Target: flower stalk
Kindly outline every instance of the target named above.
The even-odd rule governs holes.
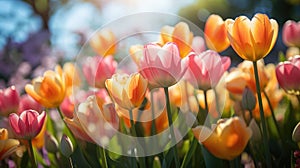
[[[260,113],[260,117],[262,125],[263,142],[264,146],[266,160],[266,164],[268,168],[272,167],[271,166],[271,158],[269,150],[269,144],[268,140],[267,131],[266,122],[264,114],[263,105],[262,101],[261,92],[259,80],[258,70],[257,65],[257,61],[253,61],[254,72],[255,78],[256,88],[258,99]]]

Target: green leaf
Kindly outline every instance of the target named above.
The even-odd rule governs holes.
[[[74,167],[80,167],[91,168],[91,166],[86,160],[79,147],[77,147],[74,152],[71,156],[72,162]]]
[[[223,160],[217,158],[210,153],[205,147],[201,145],[201,148],[202,152],[205,162],[206,167],[223,167]]]

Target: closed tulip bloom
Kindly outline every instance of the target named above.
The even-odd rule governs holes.
[[[19,145],[20,144],[18,140],[14,139],[8,139],[8,131],[6,129],[2,128],[0,130],[0,160],[2,160],[7,157],[14,153],[17,149]]]
[[[52,71],[50,70],[46,71],[42,77],[38,77],[32,80],[32,84],[28,84],[25,86],[25,90],[27,93],[29,95],[39,103],[45,107],[48,108],[52,108],[57,107],[61,104],[65,97],[66,88],[65,83],[65,79],[64,74],[60,73],[62,71],[60,66],[56,66],[56,71]]]
[[[163,44],[165,44],[169,42],[174,42],[178,47],[181,58],[183,58],[188,55],[188,54],[192,49],[193,38],[193,34],[190,30],[188,24],[187,24],[184,22],[179,22],[179,23],[174,26],[175,27],[168,26],[164,26],[161,30],[161,37]]]
[[[234,117],[226,120],[224,119],[220,119],[217,124],[214,130],[212,130],[204,126],[199,126],[193,129],[194,136],[198,139],[199,142],[203,144],[208,151],[215,156],[221,159],[232,160],[243,152],[252,134],[252,129],[248,128],[243,120],[238,117]]]
[[[117,67],[117,63],[113,58],[112,56],[103,57],[99,56],[94,56],[96,57],[88,57],[86,61],[84,62],[83,67],[83,72],[86,79],[89,85],[93,87],[100,88],[104,88],[106,79],[108,79],[112,77],[112,76],[115,72]]]
[[[185,73],[185,78],[192,84],[197,88],[203,90],[208,90],[216,86],[224,73],[229,67],[231,63],[231,61],[229,57],[221,57],[217,52],[210,50],[208,50],[198,55],[194,53],[190,53],[188,57],[188,69],[186,75]]]
[[[296,47],[300,47],[300,22],[296,22],[292,20],[288,20],[284,25],[283,27],[282,34],[283,41],[285,45],[291,47],[295,46]]]
[[[19,107],[19,94],[14,85],[10,87],[5,89],[0,89],[0,115],[5,117],[9,115],[11,113],[17,112]]]
[[[298,56],[291,57],[289,60],[278,64],[276,68],[276,76],[279,84],[287,93],[296,95],[300,95],[300,84],[299,86],[300,80],[300,55],[296,55]]]
[[[263,58],[270,52],[274,45],[276,41],[278,33],[278,25],[276,21],[272,19],[269,19],[267,15],[258,13],[250,21],[247,17],[243,16],[238,17],[234,20],[230,19],[226,20],[228,34],[228,38],[233,48],[239,56],[243,59],[251,61],[256,61]]]
[[[106,56],[115,54],[116,50],[116,38],[113,32],[107,29],[104,29],[98,32],[91,38],[90,43],[91,47],[93,48],[95,52],[101,56],[105,57]]]
[[[208,18],[205,25],[204,31],[206,44],[209,49],[214,50],[218,52],[222,52],[223,51],[229,47],[230,43],[227,37],[227,31],[224,20],[218,15],[213,14],[208,17]]]
[[[91,96],[86,99],[86,101],[82,103],[78,106],[77,115],[83,129],[92,139],[97,144],[106,146],[109,142],[112,137],[116,133],[117,133],[119,126],[119,119],[114,106],[112,103],[107,104],[103,104],[101,108],[98,101],[96,97],[95,96]]]
[[[177,83],[181,79],[185,72],[187,68],[185,59],[182,60],[179,55],[178,49],[175,43],[168,43],[161,47],[159,45],[153,44],[144,45],[143,56],[140,61],[140,66],[139,71],[143,77],[147,79],[151,88],[168,87],[173,85]]]
[[[113,75],[111,79],[106,80],[105,84],[107,89],[115,102],[121,107],[128,110],[131,110],[135,108],[140,106],[144,99],[147,90],[148,82],[141,74],[137,73],[129,75],[125,74],[117,74]]]
[[[16,137],[22,139],[31,139],[35,137],[39,134],[43,127],[44,123],[46,120],[46,114],[44,110],[41,114],[33,110],[25,110],[27,111],[23,111],[20,115],[13,113],[9,116],[9,122],[12,129]]]

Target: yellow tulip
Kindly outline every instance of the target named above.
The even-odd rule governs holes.
[[[188,55],[188,53],[192,50],[191,46],[192,47],[193,38],[194,38],[193,34],[190,30],[188,24],[182,22],[177,23],[174,27],[168,26],[164,26],[161,30],[161,35],[162,45],[167,43],[170,42],[174,42],[177,46],[179,50],[180,56],[182,58],[183,58]]]
[[[243,120],[238,117],[234,117],[226,120],[224,119],[220,119],[213,130],[210,129],[204,126],[199,126],[193,129],[194,136],[198,139],[199,142],[203,144],[208,151],[215,156],[221,159],[231,160],[241,154],[245,148],[252,134],[252,129],[248,128]]]
[[[70,96],[72,94],[72,90],[74,86],[80,86],[81,83],[79,71],[73,63],[69,62],[68,62],[63,65],[63,69],[57,68],[58,71],[62,70],[62,71],[58,73],[63,74],[64,72],[65,77],[66,95],[66,96]]]
[[[206,44],[209,49],[214,50],[218,52],[222,52],[223,51],[229,47],[230,43],[227,37],[227,32],[226,28],[225,23],[222,18],[218,15],[213,14],[211,15],[210,15],[206,22],[204,30]]]
[[[126,74],[114,74],[111,79],[107,79],[105,83],[107,89],[114,100],[119,106],[125,109],[130,110],[140,106],[144,100],[145,96],[147,90],[148,82],[143,76],[138,73],[137,73],[130,75],[130,76]]]
[[[7,157],[14,153],[17,149],[20,143],[18,140],[14,139],[8,139],[8,131],[6,129],[2,128],[0,130],[0,160],[2,160]]]
[[[66,89],[65,82],[65,78],[60,66],[56,66],[56,71],[52,71],[50,70],[46,71],[42,77],[38,77],[32,80],[32,84],[28,84],[25,86],[25,90],[29,96],[30,95],[33,98],[39,103],[45,107],[48,108],[58,107],[62,102],[64,100]]]
[[[263,58],[270,52],[274,45],[276,41],[278,33],[278,25],[276,21],[272,19],[269,19],[267,15],[258,13],[250,20],[244,16],[237,17],[235,20],[229,19],[225,21],[227,26],[228,38],[233,48],[240,57],[246,60],[252,61],[256,61]]]
[[[105,56],[112,55],[116,52],[116,38],[113,32],[107,29],[104,29],[98,32],[91,38],[90,43],[91,47],[95,50],[95,52],[101,56]]]

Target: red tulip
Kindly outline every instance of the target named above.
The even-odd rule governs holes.
[[[0,115],[5,116],[9,115],[11,113],[17,112],[19,107],[19,94],[14,85],[10,87],[5,89],[0,89]]]
[[[207,50],[207,51],[202,53],[199,55],[192,53],[187,57],[188,59],[188,68],[187,72],[185,76],[186,79],[197,88],[201,89],[202,90],[208,90],[216,86],[224,73],[229,67],[231,63],[230,58],[228,57],[222,57],[216,52],[211,50]]]
[[[276,68],[276,76],[279,84],[287,93],[291,94],[300,95],[300,84],[299,86],[300,80],[300,55],[296,55],[298,56],[291,57],[289,60],[278,64]]]
[[[10,114],[9,118],[9,122],[14,133],[17,138],[24,139],[31,139],[38,135],[42,129],[43,126],[45,121],[46,121],[46,114],[44,110],[40,115],[37,111],[33,110],[25,110],[19,115],[18,115],[15,113]]]
[[[283,32],[282,37],[283,37],[283,41],[285,44],[286,45],[292,47],[292,46],[299,47],[300,47],[300,22],[296,22],[291,20],[289,20],[284,24],[283,28]]]

